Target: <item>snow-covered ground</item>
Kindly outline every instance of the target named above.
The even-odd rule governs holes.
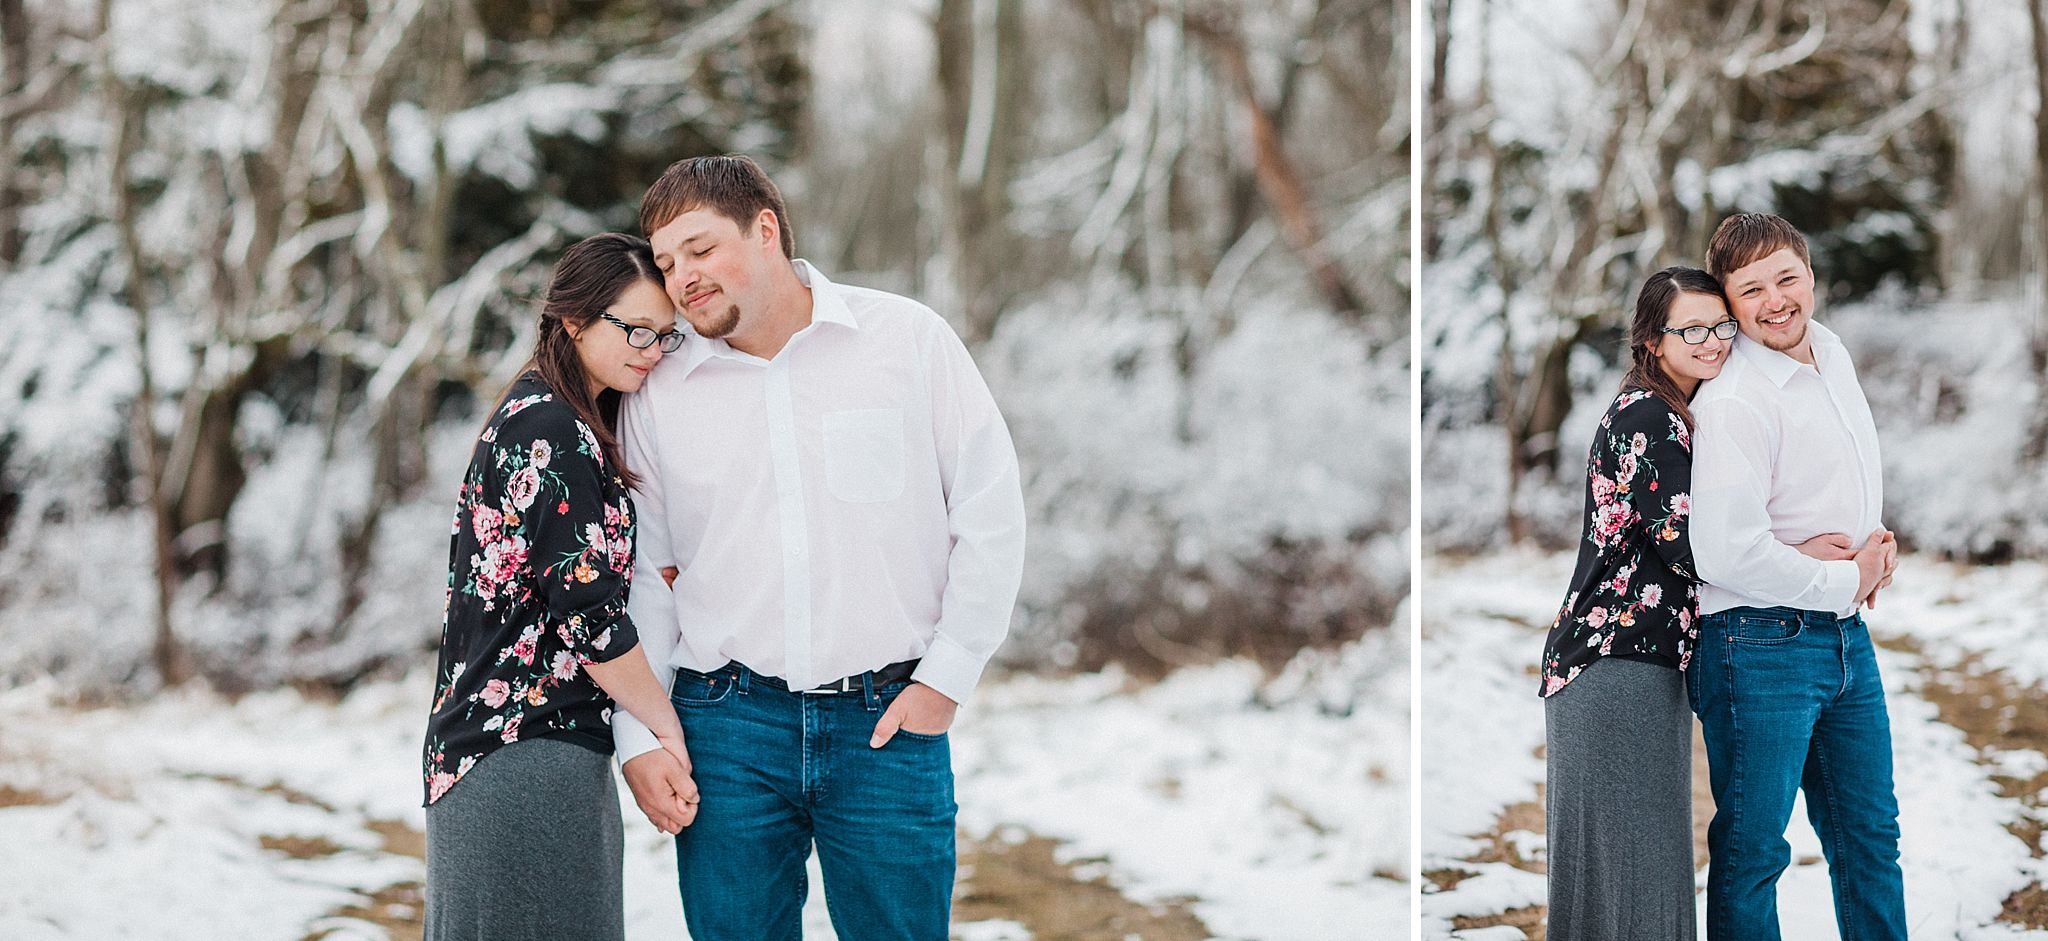
[[[1135,684],[1113,673],[1058,679],[1015,677],[991,681],[963,714],[954,735],[962,829],[972,838],[1000,840],[1027,833],[1061,841],[1061,859],[1107,861],[1082,867],[1143,907],[1164,907],[1179,899],[1218,938],[1296,941],[1407,935],[1409,648],[1405,630],[1381,631],[1337,651],[1305,654],[1275,678],[1239,661],[1184,669],[1153,685]],[[418,850],[418,750],[430,680],[423,670],[403,681],[366,686],[335,704],[280,690],[229,702],[208,693],[181,690],[132,707],[82,709],[53,705],[49,686],[0,691],[0,886],[0,937],[11,939],[376,939],[405,936],[375,923],[418,917],[402,887],[424,877]],[[642,821],[620,784],[628,828],[626,894],[629,938],[684,938],[667,841]],[[1027,941],[1021,917],[956,925],[956,937],[973,941]],[[808,937],[832,938],[814,873]]]
[[[1998,920],[2003,900],[2037,880],[2048,881],[2048,861],[2031,858],[2026,844],[2004,829],[2028,812],[2020,800],[1999,796],[1992,774],[2028,775],[2048,766],[2048,740],[2003,750],[1972,748],[1961,730],[1941,721],[1935,703],[1922,695],[1926,675],[1954,667],[1974,651],[2024,684],[2048,676],[2048,620],[2038,600],[2048,569],[2032,563],[1995,568],[1970,568],[1910,557],[1868,620],[1877,639],[1893,729],[1910,936],[1915,939],[2048,939],[2048,931],[2026,931]],[[1509,941],[1525,936],[1514,926],[1493,923],[1454,931],[1454,917],[1478,919],[1545,903],[1545,877],[1505,862],[1471,862],[1494,842],[1474,835],[1494,833],[1511,805],[1539,800],[1544,726],[1534,677],[1545,633],[1571,572],[1572,556],[1529,552],[1457,560],[1425,559],[1422,592],[1422,870],[1474,873],[1446,890],[1424,879],[1422,938]],[[1812,941],[1837,938],[1823,855],[1801,808],[1789,830],[1795,863],[1780,884],[1780,913],[1786,937]],[[1542,861],[1543,836],[1516,826],[1529,820],[1525,807],[1502,836],[1524,859]]]

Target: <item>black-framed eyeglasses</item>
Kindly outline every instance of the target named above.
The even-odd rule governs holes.
[[[1698,345],[1704,343],[1710,333],[1717,338],[1724,340],[1731,340],[1737,335],[1739,328],[1737,321],[1732,318],[1709,327],[1705,325],[1694,325],[1683,328],[1660,328],[1660,333],[1677,335],[1688,345]]]
[[[605,311],[599,311],[600,317],[626,331],[628,344],[637,349],[645,349],[659,342],[661,351],[665,353],[675,353],[684,342],[685,335],[675,329],[661,334],[648,327],[632,325]]]

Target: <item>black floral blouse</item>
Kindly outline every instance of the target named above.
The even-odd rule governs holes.
[[[613,659],[637,646],[637,632],[626,614],[634,540],[634,511],[626,486],[605,459],[590,428],[535,375],[519,379],[480,437],[463,482],[452,533],[448,592],[436,686],[424,751],[426,803],[436,802],[483,758],[504,745],[553,733],[607,744],[613,703],[581,666]]]
[[[1603,417],[1589,453],[1583,536],[1568,594],[1550,630],[1543,657],[1541,696],[1558,693],[1599,657],[1615,655],[1660,663],[1681,670],[1688,666],[1697,636],[1699,585],[1686,532],[1690,513],[1691,433],[1684,420],[1652,392],[1630,388],[1619,395]]]

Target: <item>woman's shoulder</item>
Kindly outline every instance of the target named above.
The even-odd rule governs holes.
[[[1663,398],[1648,390],[1628,387],[1617,394],[1602,420],[1603,427],[1619,430],[1667,430],[1670,421],[1678,415]]]
[[[578,420],[575,409],[552,390],[548,384],[536,375],[529,373],[513,383],[496,407],[487,424],[503,433],[514,430],[524,434],[551,434],[566,431],[572,434]]]

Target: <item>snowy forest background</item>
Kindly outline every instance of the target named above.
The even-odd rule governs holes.
[[[1019,441],[1031,511],[1030,565],[1006,664],[1037,671],[1123,663],[1143,674],[1244,653],[1276,666],[1302,647],[1336,645],[1386,623],[1407,589],[1407,5],[1376,0],[704,2],[700,0],[282,0],[224,5],[154,0],[0,1],[0,591],[0,683],[53,676],[68,693],[121,698],[193,675],[228,693],[287,684],[341,690],[427,660],[438,637],[449,504],[482,409],[530,347],[536,295],[559,248],[601,229],[632,230],[639,193],[674,158],[739,150],[759,157],[784,187],[800,252],[840,281],[897,290],[931,302],[967,337]]]
[[[1402,613],[1409,584],[1409,6],[1392,0],[809,0],[0,0],[0,649],[0,835],[43,850],[0,861],[0,937],[418,939],[423,895],[419,754],[446,581],[448,513],[484,409],[531,347],[537,295],[560,248],[598,230],[632,230],[642,189],[684,155],[741,151],[758,157],[784,188],[798,249],[838,281],[900,291],[931,303],[963,334],[1008,419],[1024,468],[1031,545],[1012,637],[951,735],[961,833],[954,936],[965,941],[1325,939],[1336,924],[1377,937],[1409,924],[1409,636]],[[628,937],[681,938],[672,846],[624,799]],[[833,938],[815,867],[805,936]]]
[[[1733,211],[1776,211],[1809,235],[1820,292],[1819,319],[1844,337],[1876,419],[1886,475],[1886,518],[1908,553],[1882,608],[1869,614],[1892,718],[1911,938],[2048,938],[2048,645],[2038,595],[2048,576],[2048,186],[2048,4],[2035,0],[1428,0],[1423,15],[1419,320],[1423,563],[1420,613],[1422,938],[1543,939],[1545,927],[1544,730],[1534,674],[1580,538],[1585,451],[1622,375],[1624,327],[1642,279],[1669,264],[1702,265],[1711,230]],[[1835,938],[1825,854],[1798,811],[1778,907],[1787,937]],[[1700,888],[1706,885],[1705,827],[1713,812],[1703,748],[1695,742],[1693,806]]]
[[[1423,161],[1422,387],[1424,479],[1425,548],[1469,552],[1523,540],[1558,548],[1577,539],[1584,448],[1621,375],[1622,329],[1643,277],[1671,263],[1702,265],[1707,235],[1732,211],[1777,211],[1809,234],[1823,297],[1819,316],[1849,344],[1878,423],[1886,467],[1886,520],[1909,550],[1989,563],[2048,555],[2048,327],[2041,277],[2048,272],[2048,197],[2041,182],[2048,163],[2048,47],[2039,0],[1585,0],[1565,5],[1508,0],[1430,0]]]

